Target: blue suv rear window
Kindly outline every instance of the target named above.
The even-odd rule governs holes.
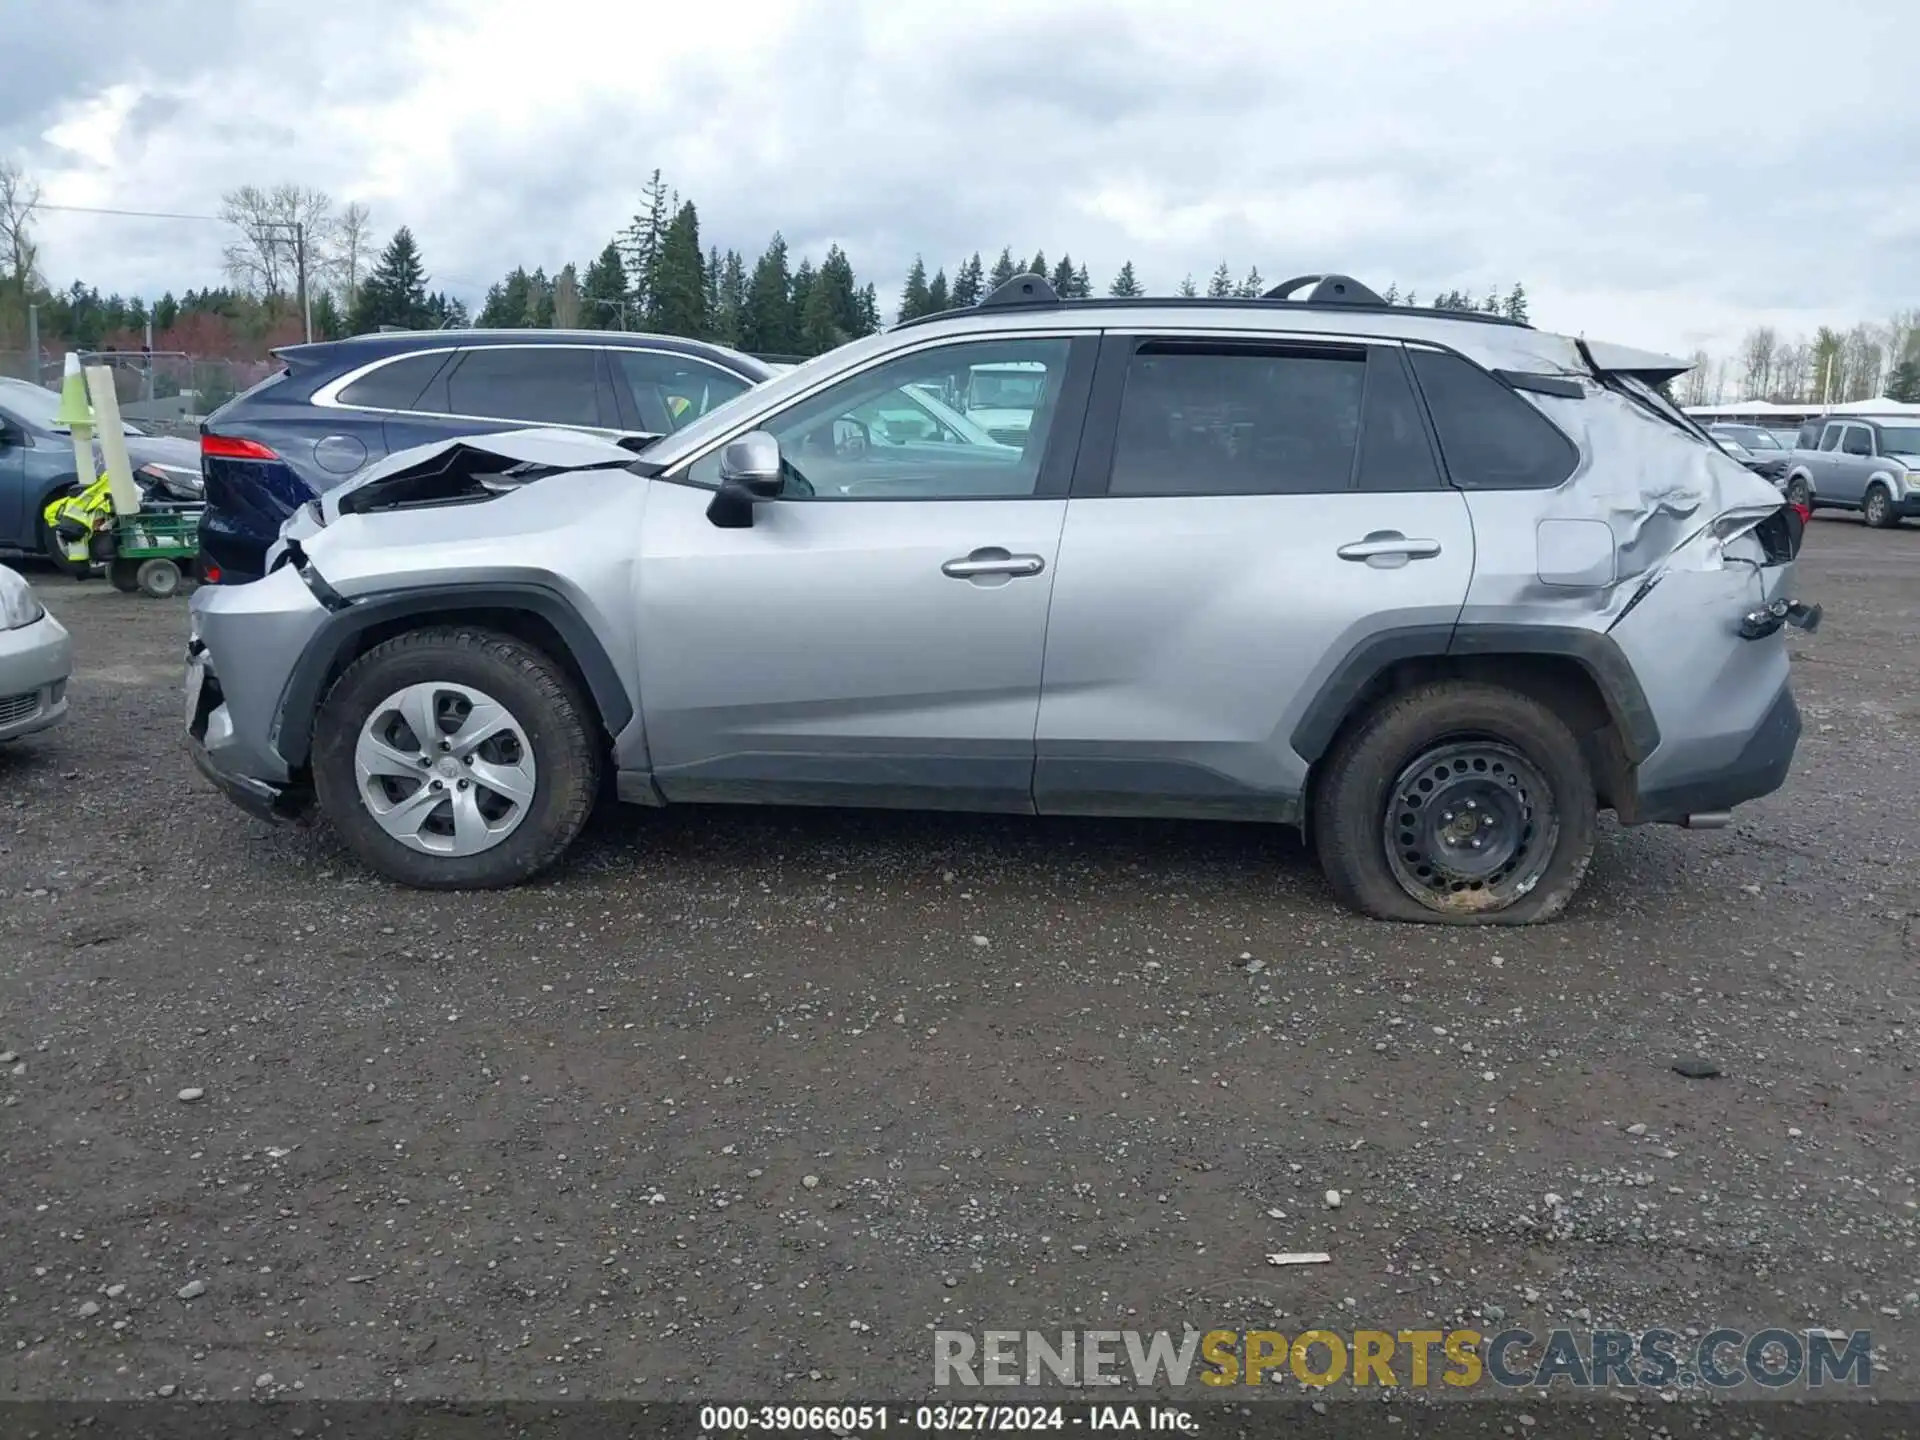
[[[1579,453],[1572,441],[1527,401],[1474,364],[1452,353],[1416,349],[1408,352],[1430,415],[1451,482],[1462,490],[1551,489],[1566,481],[1579,463]]]

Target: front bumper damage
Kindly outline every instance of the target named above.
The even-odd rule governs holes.
[[[283,699],[297,659],[325,621],[327,612],[295,571],[286,567],[256,582],[236,587],[202,587],[193,595],[183,687],[188,749],[197,768],[232,802],[257,816],[277,821],[300,820],[311,807],[311,789],[278,752],[278,731]]]

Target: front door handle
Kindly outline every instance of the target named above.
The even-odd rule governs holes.
[[[985,547],[974,551],[964,557],[950,560],[941,567],[944,574],[953,578],[967,579],[998,576],[1012,577],[1037,575],[1045,569],[1044,559],[1040,555],[1026,554],[1015,555],[1000,547]]]
[[[1336,553],[1344,560],[1366,563],[1375,568],[1400,568],[1411,560],[1432,558],[1440,555],[1442,547],[1437,540],[1409,538],[1396,531],[1374,531],[1357,541],[1340,546]]]

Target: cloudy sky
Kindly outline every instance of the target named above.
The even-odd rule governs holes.
[[[510,266],[586,262],[627,219],[654,167],[700,206],[704,238],[754,254],[777,227],[801,253],[840,243],[889,304],[914,253],[951,268],[970,251],[1072,252],[1103,286],[1126,258],[1155,291],[1227,263],[1270,278],[1335,269],[1421,293],[1526,283],[1537,325],[1677,350],[1727,350],[1755,322],[1797,332],[1920,304],[1920,6],[1900,0],[1454,0],[971,0],[945,4],[884,0],[337,0],[13,0],[0,7],[0,150],[28,168],[52,203],[212,215],[229,188],[294,181],[369,204],[378,231],[411,225],[436,283],[474,302]],[[39,230],[48,277],[150,296],[219,280],[221,225],[46,213]]]

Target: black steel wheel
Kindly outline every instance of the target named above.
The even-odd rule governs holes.
[[[1434,910],[1502,908],[1528,893],[1540,880],[1553,856],[1560,826],[1550,787],[1537,769],[1512,746],[1488,740],[1468,739],[1445,742],[1426,750],[1403,770],[1388,793],[1381,827],[1390,870],[1407,895]]]

